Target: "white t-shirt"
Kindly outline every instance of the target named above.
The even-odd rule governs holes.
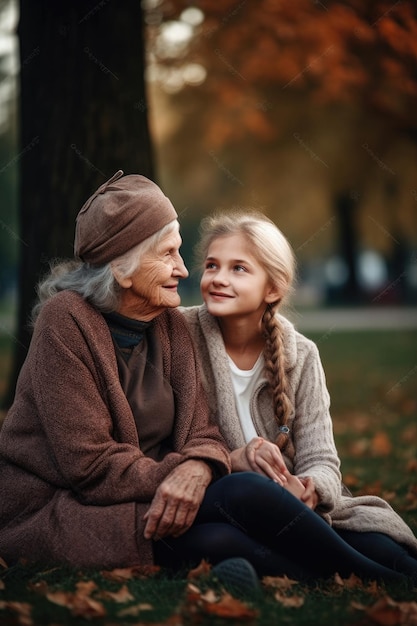
[[[263,353],[261,353],[252,369],[248,370],[242,370],[238,368],[231,358],[227,355],[230,368],[236,406],[246,443],[258,435],[253,424],[250,412],[250,400],[255,389],[264,377],[264,360]]]

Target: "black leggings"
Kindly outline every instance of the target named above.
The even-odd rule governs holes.
[[[251,562],[260,576],[269,575],[279,576],[286,575],[292,578],[308,582],[320,578],[328,578],[337,572],[344,578],[353,573],[365,579],[387,582],[407,581],[410,575],[417,581],[417,560],[413,572],[396,570],[397,563],[389,561],[384,565],[366,556],[350,545],[317,514],[286,490],[269,479],[253,472],[242,472],[226,476],[209,486],[193,526],[183,535],[177,538],[168,537],[154,542],[155,563],[177,570],[184,567],[194,566],[204,558],[214,564],[227,558],[239,556]]]

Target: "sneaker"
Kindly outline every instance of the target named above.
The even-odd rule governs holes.
[[[238,557],[234,558],[230,558],[220,562],[211,569],[212,573],[223,586],[231,593],[242,598],[247,598],[252,599],[260,593],[261,587],[258,576],[254,568],[249,561],[243,558]]]

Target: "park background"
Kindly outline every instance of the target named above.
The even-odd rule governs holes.
[[[182,252],[192,276],[180,287],[184,305],[199,302],[198,272],[193,271],[193,250],[201,217],[215,210],[239,206],[257,208],[274,220],[290,240],[298,260],[297,290],[286,312],[299,329],[318,343],[331,395],[335,434],[346,482],[355,494],[372,493],[385,497],[417,531],[417,50],[417,8],[414,1],[253,0],[188,2],[179,0],[65,1],[0,0],[0,397],[4,415],[31,337],[26,324],[38,280],[54,258],[71,256],[75,216],[87,196],[118,169],[147,175],[160,185],[179,212],[184,242]]]
[[[416,8],[414,2],[316,2],[302,0],[286,3],[269,0],[232,2],[161,0],[130,1],[117,7],[109,1],[56,3],[1,0],[0,5],[1,118],[0,123],[0,251],[1,350],[0,391],[4,410],[11,402],[15,381],[31,337],[26,324],[37,282],[54,258],[71,256],[75,217],[86,197],[118,168],[147,175],[157,181],[179,211],[184,243],[182,252],[192,275],[180,285],[184,305],[199,302],[198,275],[192,260],[201,217],[216,210],[242,206],[262,210],[278,224],[293,246],[298,262],[296,292],[286,312],[299,329],[318,341],[332,394],[336,435],[353,411],[360,417],[347,420],[353,440],[367,422],[368,440],[354,449],[372,455],[372,438],[382,432],[387,439],[376,457],[395,448],[385,435],[394,418],[416,419],[417,327],[417,31]],[[416,458],[417,441],[408,433],[407,457]]]
[[[407,406],[415,418],[417,293],[417,34],[416,8],[413,2],[321,2],[306,0],[284,3],[267,0],[234,2],[130,1],[117,8],[110,2],[29,3],[4,0],[0,3],[1,30],[0,205],[1,393],[4,405],[10,404],[15,380],[31,337],[26,322],[35,294],[35,286],[53,258],[71,256],[75,216],[87,196],[117,169],[142,173],[157,181],[176,206],[182,224],[183,254],[192,276],[180,286],[184,305],[199,302],[198,275],[192,260],[201,217],[215,210],[241,206],[259,209],[272,218],[289,238],[298,259],[296,293],[286,313],[303,332],[316,334],[331,385],[336,356],[327,356],[340,333],[351,332],[354,351],[336,350],[346,371],[356,372],[368,331],[404,333],[410,357],[384,381],[378,378],[378,365],[388,351],[382,340],[374,343],[376,368],[368,369],[360,383],[372,396],[356,409],[369,412],[369,401],[383,412],[389,404],[390,389],[411,390]],[[341,384],[333,398],[337,412],[345,409]],[[346,400],[356,397],[357,383],[353,381],[346,390]],[[397,349],[397,361],[405,357],[404,350]],[[394,346],[402,345],[397,333]]]

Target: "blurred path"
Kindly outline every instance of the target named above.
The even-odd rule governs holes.
[[[285,316],[292,321],[300,332],[306,331],[347,330],[394,330],[417,329],[417,307],[365,308],[333,308],[310,311],[291,309],[284,312]],[[14,335],[15,318],[10,314],[0,316],[0,334]]]
[[[316,331],[383,330],[396,330],[417,329],[417,307],[401,308],[385,308],[326,309],[311,311],[289,311],[287,316],[295,325],[300,332],[307,331]]]

